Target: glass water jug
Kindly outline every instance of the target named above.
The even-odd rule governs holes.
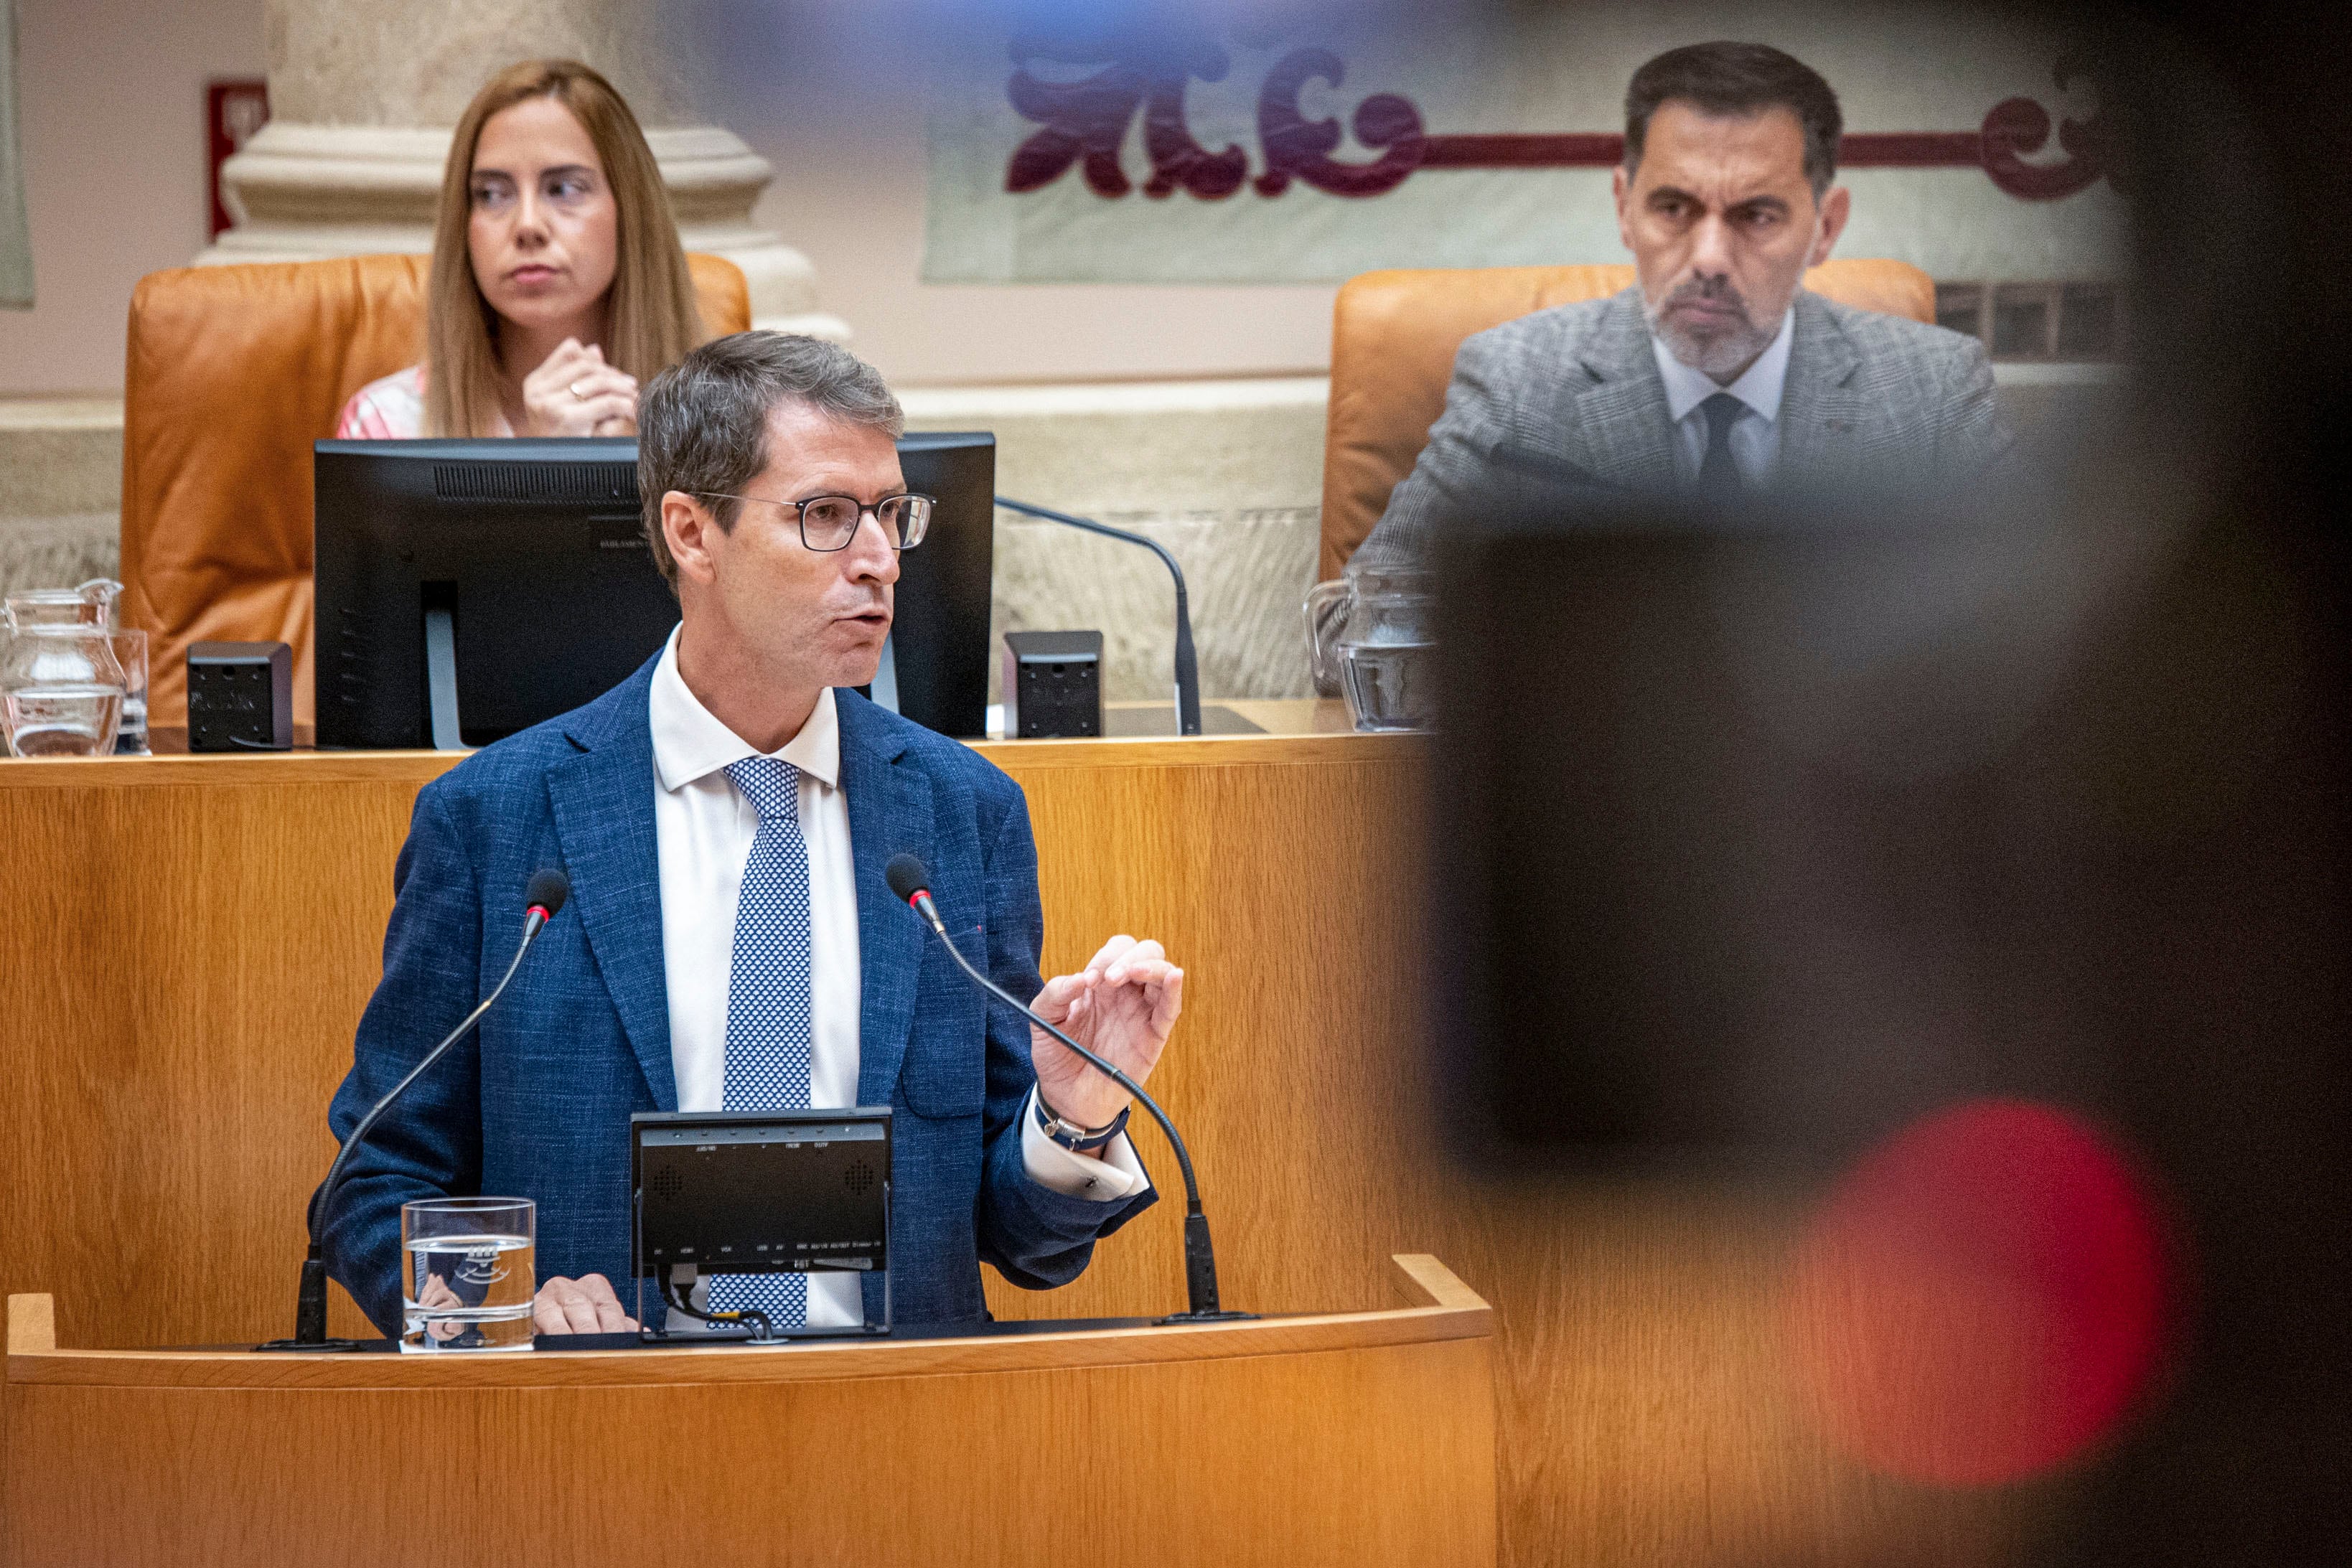
[[[121,584],[100,578],[73,590],[34,591],[7,595],[0,614],[0,726],[12,753],[21,756],[106,756],[114,751],[125,698],[125,675],[111,645],[114,603]]]
[[[1359,731],[1413,730],[1429,727],[1434,706],[1434,583],[1432,574],[1423,570],[1352,567],[1343,578],[1318,584],[1308,594],[1305,607],[1310,655],[1318,690],[1343,694]]]
[[[12,632],[21,628],[59,625],[92,625],[107,631],[117,630],[116,605],[124,586],[119,580],[98,577],[71,589],[50,589],[21,591],[5,596],[4,614],[6,630]]]

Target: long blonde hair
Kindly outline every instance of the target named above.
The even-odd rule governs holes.
[[[616,268],[609,291],[604,358],[645,383],[707,338],[666,188],[640,127],[626,103],[601,75],[577,61],[547,59],[520,62],[493,76],[468,106],[453,136],[440,193],[426,308],[425,425],[428,435],[493,434],[501,415],[499,318],[478,287],[470,257],[471,169],[480,132],[489,117],[520,102],[543,96],[562,103],[585,129],[602,162],[617,207]]]

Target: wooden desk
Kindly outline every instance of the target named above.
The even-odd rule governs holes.
[[[982,748],[1025,788],[1040,846],[1049,970],[1076,965],[1111,931],[1158,935],[1188,968],[1187,1016],[1155,1084],[1194,1146],[1230,1303],[1266,1312],[1315,1312],[1381,1299],[1391,1254],[1431,1248],[1496,1306],[1504,1561],[1510,1563],[1979,1563],[2017,1527],[2009,1500],[1922,1493],[1875,1479],[1842,1461],[1811,1428],[1782,1371],[1775,1294],[1799,1200],[1685,1185],[1480,1183],[1454,1173],[1437,1151],[1419,1021],[1423,739],[1337,735],[992,744]],[[11,1120],[0,1176],[0,1290],[56,1294],[63,1342],[95,1347],[257,1339],[289,1332],[303,1203],[331,1155],[323,1113],[378,967],[392,865],[417,789],[455,759],[411,752],[0,763],[0,1003],[11,1021],[0,1086]],[[1181,1306],[1180,1205],[1164,1202],[1103,1248],[1079,1282],[1041,1296],[987,1281],[999,1315],[1064,1318],[1160,1312]],[[1147,1131],[1138,1147],[1165,1185],[1171,1164]],[[364,1332],[339,1295],[336,1332]]]
[[[942,1341],[472,1355],[271,1355],[58,1349],[46,1294],[10,1298],[5,1392],[5,1563],[181,1568],[480,1560],[580,1563],[677,1560],[743,1564],[1045,1564],[1488,1568],[1495,1563],[1495,1443],[1486,1305],[1430,1257],[1397,1259],[1414,1304],[1396,1310],[1181,1328],[1130,1328]]]

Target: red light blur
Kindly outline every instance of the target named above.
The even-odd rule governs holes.
[[[2015,1482],[2068,1464],[2113,1434],[2139,1404],[2160,1364],[2172,1297],[2164,1242],[2147,1184],[2102,1134],[2071,1115],[2033,1103],[1974,1101],[1911,1125],[1878,1146],[1844,1178],[1811,1223],[1797,1254],[1783,1316],[1797,1379],[1828,1436],[1863,1463],[1887,1475],[1948,1487]]]

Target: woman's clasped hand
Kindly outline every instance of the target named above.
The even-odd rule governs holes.
[[[544,437],[632,437],[637,433],[636,413],[639,386],[635,377],[605,361],[600,346],[566,337],[521,382],[522,419],[517,435]]]

